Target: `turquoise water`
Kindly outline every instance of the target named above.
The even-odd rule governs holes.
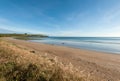
[[[99,51],[103,52],[114,53],[120,54],[120,37],[50,37],[46,38],[33,38],[33,40],[29,40],[33,42],[38,42],[47,44],[51,44],[65,46],[76,48],[91,50]]]

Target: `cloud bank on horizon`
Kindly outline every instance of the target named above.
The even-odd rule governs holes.
[[[0,0],[0,33],[12,32],[25,33],[39,33],[46,34],[52,36],[111,36],[115,37],[119,36],[120,37],[120,12],[120,0]]]

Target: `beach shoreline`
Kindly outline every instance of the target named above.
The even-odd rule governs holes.
[[[91,51],[98,52],[105,54],[111,54],[114,55],[112,54],[120,55],[120,53],[108,52],[96,50],[90,49],[80,48],[68,46],[59,45],[53,44],[44,43],[40,42],[36,42],[27,40],[28,42],[41,44],[50,45],[59,47],[63,47],[75,49],[87,51]]]
[[[91,76],[99,78],[103,81],[109,80],[114,81],[119,81],[120,79],[119,74],[120,76],[120,55],[118,54],[107,53],[94,51],[82,49],[73,48],[69,47],[63,46],[52,45],[39,43],[28,41],[21,40],[10,38],[2,38],[2,40],[18,45],[20,47],[25,47],[23,48],[28,49],[34,51],[36,52],[34,53],[39,53],[44,55],[46,54],[50,57],[56,57],[61,61],[64,63],[72,63],[75,67],[79,67],[80,71],[84,71],[82,72],[86,74],[86,75],[90,73],[90,75],[93,75]]]
[[[65,46],[69,47],[82,49],[95,51],[100,52],[111,53],[120,54],[120,49],[117,48],[120,48],[120,47],[119,43],[120,44],[118,40],[120,38],[106,37],[49,37],[47,38],[33,38],[33,40],[29,40],[29,41],[36,42],[40,43],[49,44],[60,46]]]

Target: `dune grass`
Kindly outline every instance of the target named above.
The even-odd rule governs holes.
[[[44,57],[39,54],[31,53],[30,51],[23,49],[25,48],[20,48],[15,45],[11,43],[10,43],[0,40],[0,81],[86,81],[84,76],[83,75],[79,73],[79,71],[70,64],[71,65],[65,65],[61,63],[55,59],[51,59],[47,57]]]

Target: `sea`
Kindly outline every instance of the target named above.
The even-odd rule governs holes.
[[[120,54],[120,37],[50,37],[42,38],[36,37],[32,37],[30,41],[29,39],[29,41],[48,44],[54,45],[65,46],[74,48],[83,49],[96,51],[103,52],[118,54]]]

